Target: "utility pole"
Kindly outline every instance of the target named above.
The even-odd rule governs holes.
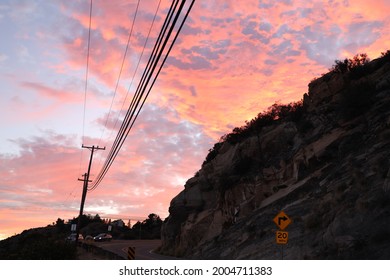
[[[77,246],[79,234],[79,231],[81,223],[81,218],[83,214],[84,205],[86,197],[88,185],[88,182],[91,182],[91,180],[87,180],[87,173],[81,176],[85,178],[83,179],[78,179],[78,181],[82,181],[84,182],[83,186],[83,190],[82,195],[80,209],[78,221],[76,229],[76,246]]]
[[[86,179],[89,180],[90,173],[92,162],[93,154],[95,150],[105,150],[105,147],[101,148],[98,146],[93,146],[91,147],[82,145],[82,148],[86,148],[90,150],[91,150],[91,152],[89,164],[88,168],[87,177]]]
[[[83,212],[86,196],[88,189],[88,183],[92,181],[89,179],[91,167],[92,164],[93,154],[95,150],[105,150],[105,146],[104,148],[102,148],[98,146],[90,146],[92,147],[82,145],[82,148],[86,148],[90,150],[91,152],[90,159],[88,167],[88,172],[83,175],[84,179],[77,179],[84,182],[83,187],[82,197],[81,200],[80,209],[77,227],[76,230],[76,247],[78,243],[79,232],[81,223],[81,218],[83,214]]]

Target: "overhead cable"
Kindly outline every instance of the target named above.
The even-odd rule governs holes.
[[[103,166],[96,178],[93,180],[92,185],[88,190],[93,190],[97,188],[107,173],[118,154],[122,146],[133,126],[146,100],[149,95],[166,60],[182,28],[195,1],[196,0],[192,0],[190,5],[188,7],[185,16],[181,18],[181,22],[177,24],[186,2],[186,0],[180,1],[173,1],[165,19],[164,23],[153,49],[152,53],[135,92],[133,99],[129,107],[120,129]],[[173,39],[170,38],[175,29],[177,28],[176,33]]]
[[[110,107],[106,119],[103,129],[101,137],[99,141],[99,143],[100,143],[103,137],[104,131],[107,126],[112,109],[114,101],[118,88],[121,77],[126,59],[133,31],[134,26],[136,19],[139,7],[140,0],[138,0],[137,4],[132,23],[129,33],[127,43],[122,61],[119,73],[114,91]]]

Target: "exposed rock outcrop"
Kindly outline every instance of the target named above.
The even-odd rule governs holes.
[[[169,210],[170,214],[162,229],[162,253],[189,258],[204,259],[277,259],[281,257],[281,245],[275,244],[275,234],[277,227],[271,220],[280,210],[284,210],[294,221],[289,227],[289,243],[284,246],[284,257],[289,259],[390,258],[390,171],[389,167],[390,151],[390,61],[387,56],[373,61],[353,72],[341,73],[331,72],[309,84],[309,91],[303,98],[303,113],[296,119],[277,119],[236,143],[222,142],[214,157],[203,165],[195,177],[188,180],[183,191],[172,200]]]

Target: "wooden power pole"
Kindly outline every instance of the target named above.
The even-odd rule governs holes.
[[[89,179],[91,167],[92,164],[93,154],[95,150],[105,150],[105,146],[104,148],[102,148],[98,146],[90,146],[92,147],[82,145],[82,148],[86,148],[90,150],[91,152],[90,159],[88,167],[88,172],[83,175],[84,179],[77,179],[84,182],[83,186],[83,190],[81,200],[79,216],[76,231],[76,246],[78,242],[79,232],[80,232],[81,218],[83,214],[83,211],[87,193],[88,189],[88,183],[92,181]]]

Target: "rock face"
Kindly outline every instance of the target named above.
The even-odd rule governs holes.
[[[204,163],[196,176],[188,180],[183,191],[172,200],[169,210],[170,214],[162,228],[162,253],[188,258],[201,259],[280,259],[282,247],[275,242],[276,226],[271,219],[282,209],[293,221],[287,229],[289,236],[288,244],[283,246],[283,254],[285,259],[390,259],[390,251],[390,61],[389,57],[382,57],[354,71],[343,73],[331,72],[309,84],[309,91],[303,98],[303,112],[298,119],[278,119],[234,143],[227,141],[220,143],[212,159]]]

